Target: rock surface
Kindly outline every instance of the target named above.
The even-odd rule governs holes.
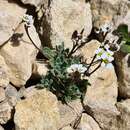
[[[76,119],[80,116],[83,110],[82,105],[80,101],[81,100],[77,100],[73,101],[66,105],[67,104],[62,104],[60,101],[58,106],[59,106],[60,117],[60,121],[59,128],[63,128],[61,127],[74,123]]]
[[[64,127],[63,129],[60,130],[73,130],[70,126],[66,126],[68,127]]]
[[[7,87],[7,86],[9,83],[9,69],[5,62],[4,58],[1,56],[0,57],[0,87],[4,87],[3,88]]]
[[[72,33],[76,30],[80,31],[79,32],[84,28],[85,28],[85,30],[84,34],[87,36],[91,32],[92,26],[92,19],[90,7],[90,4],[82,1],[64,0],[54,0],[51,2],[50,9],[47,13],[46,11],[46,16],[43,20],[43,29],[42,31],[43,35],[44,43],[47,43],[47,45],[52,45],[54,48],[56,44],[57,45],[61,44],[63,41],[65,45],[65,47],[72,47],[72,43],[71,39]]]
[[[129,74],[130,70],[130,57],[129,53],[128,55],[120,52],[116,54],[115,57],[116,69],[118,77],[119,89],[119,97],[125,98],[129,98],[130,96],[130,72]]]
[[[44,61],[39,62],[41,61],[36,61],[33,65],[33,72],[32,70],[33,77],[37,78],[38,77],[45,76],[46,75],[48,70],[47,65]]]
[[[89,81],[91,84],[91,86],[88,86],[88,87],[85,98],[84,99],[84,107],[87,112],[99,123],[101,128],[104,129],[110,130],[114,129],[113,126],[116,130],[116,118],[119,114],[115,106],[115,104],[117,100],[118,89],[117,78],[115,72],[114,67],[113,67],[109,69],[102,67],[100,67],[97,71],[90,76]],[[100,46],[100,43],[94,40],[89,43],[88,43],[82,48],[81,49],[80,54],[81,54],[85,57],[83,58],[87,59],[89,63],[92,59],[92,58],[89,57],[93,57],[96,49]],[[111,126],[108,124],[113,123]],[[94,69],[95,65],[94,67],[91,69]]]
[[[99,126],[95,120],[90,116],[84,113],[83,112],[80,123],[78,127],[78,129],[83,130],[101,130]]]
[[[5,91],[5,95],[7,99],[11,106],[15,106],[16,104],[20,99],[19,93],[18,92],[16,88],[11,85],[8,85],[8,87],[6,87]]]
[[[25,31],[24,26],[25,25],[21,24],[12,38],[9,42],[0,49],[0,56],[1,54],[4,58],[6,62],[6,63],[10,69],[9,78],[10,78],[10,82],[12,82],[15,86],[20,87],[26,84],[26,81],[30,78],[32,71],[32,65],[35,59],[37,54],[37,50],[31,42],[28,37]],[[29,33],[35,43],[39,48],[41,44],[37,33],[36,32],[35,28],[33,26],[29,28]]]
[[[120,115],[118,119],[118,127],[119,129],[117,130],[129,130],[130,128],[130,99],[126,99],[128,100],[125,100],[121,102],[117,103],[117,105],[116,105],[121,114]]]
[[[1,35],[0,42],[0,46],[11,37],[13,33],[13,29],[15,29],[21,21],[22,16],[23,16],[26,11],[27,10],[19,6],[15,3],[13,2],[9,2],[9,0],[1,0],[0,3],[0,20],[1,18],[0,23],[0,37]]]
[[[0,87],[0,102],[4,101],[6,98],[4,88]]]
[[[20,0],[21,2],[25,4],[29,4],[35,6],[35,7],[39,7],[43,5],[47,7],[49,3],[48,0]]]
[[[12,117],[11,118],[12,115],[12,110],[13,108],[12,107],[7,100],[4,100],[4,101],[0,103],[0,124],[6,124],[8,120],[9,121]]]
[[[16,108],[15,107],[16,111],[14,118],[14,121],[16,126],[16,130],[57,130],[58,125],[59,121],[59,112],[57,104],[58,104],[56,97],[50,92],[49,92],[45,89],[43,90],[38,90],[36,94],[28,98],[17,103]]]
[[[111,24],[115,25],[113,26],[119,26],[117,25],[118,21],[118,20],[123,19],[126,14],[128,10],[128,9],[127,5],[126,0],[113,0],[115,1],[111,0],[92,0],[91,2],[90,0],[93,17],[93,20],[94,26],[98,28],[106,23]]]
[[[5,129],[1,126],[0,125],[0,130],[4,130]]]

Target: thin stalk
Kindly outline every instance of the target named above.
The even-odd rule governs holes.
[[[25,25],[25,30],[30,40],[36,49],[45,57],[41,49],[35,44],[30,35],[28,29],[29,27]]]
[[[93,71],[88,74],[91,75],[102,66],[101,65],[102,62],[100,62],[100,63]]]

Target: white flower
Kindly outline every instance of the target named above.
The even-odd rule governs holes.
[[[82,74],[83,73],[88,69],[81,64],[72,64],[71,66],[67,68],[67,73],[69,73],[69,74],[77,71]]]
[[[107,60],[108,56],[106,52],[105,52],[101,55],[101,59],[105,60],[106,58]]]
[[[104,50],[102,48],[98,48],[95,52],[95,54],[103,53]]]
[[[110,56],[108,58],[109,63],[110,61],[111,63],[114,59],[114,57]]]
[[[103,66],[103,67],[107,67],[108,69],[109,63],[111,63],[114,60],[114,57],[113,57],[114,53],[111,50],[109,50],[109,46],[106,46],[104,48],[99,48],[99,49],[97,49],[95,52],[98,55],[96,56],[97,60],[101,60],[102,62],[101,66]],[[106,48],[104,49],[104,48]],[[105,50],[106,49],[106,50]],[[107,66],[108,65],[108,66]]]
[[[112,55],[110,56],[114,55],[114,52],[108,49],[107,50],[108,55]]]
[[[33,25],[34,20],[33,22],[33,16],[26,14],[24,15],[22,20],[27,23],[25,24],[30,27],[32,25]]]

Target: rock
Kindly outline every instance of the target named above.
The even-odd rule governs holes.
[[[101,130],[99,126],[95,120],[90,116],[84,113],[83,112],[80,123],[78,127],[78,129],[83,130]]]
[[[48,71],[47,64],[43,61],[39,62],[41,61],[36,61],[33,65],[33,71],[32,72],[33,76],[32,77],[37,78],[43,76],[45,76],[46,75]]]
[[[54,95],[50,92],[45,89],[43,90],[38,90],[36,94],[35,92],[35,95],[31,96],[24,100],[19,101],[16,106],[16,111],[14,116],[14,120],[16,128],[16,130],[57,130],[57,129],[59,122],[59,114],[58,105],[57,107],[58,102],[56,96]]]
[[[117,105],[116,105],[121,114],[120,113],[120,117],[118,119],[118,125],[119,129],[117,130],[129,130],[130,128],[130,99],[128,99],[121,102],[118,102]]]
[[[99,105],[95,104],[97,105],[93,104],[88,104],[88,107],[86,104],[85,109],[90,115],[92,116],[99,125],[101,129],[106,130],[118,130],[118,125],[117,118],[118,118],[120,113],[116,108],[116,107],[109,104],[104,104],[104,107],[103,104],[97,104]]]
[[[11,119],[12,113],[12,109],[13,109],[11,105],[9,104],[7,100],[6,100],[0,103],[0,124],[5,124]]]
[[[74,130],[69,126],[67,126],[62,129],[60,130]]]
[[[61,127],[74,123],[77,118],[79,118],[79,117],[81,114],[83,110],[82,105],[80,101],[81,100],[77,100],[70,102],[67,106],[66,104],[62,104],[60,101],[59,104],[60,117],[60,121],[59,128],[63,128]]]
[[[0,102],[4,101],[6,99],[5,92],[4,88],[0,87]]]
[[[92,27],[92,19],[90,5],[89,3],[86,3],[82,1],[64,0],[54,0],[51,2],[50,9],[50,10],[46,12],[45,18],[43,20],[41,33],[44,43],[48,43],[46,44],[54,47],[60,44],[64,41],[65,47],[69,47],[71,48],[73,43],[72,43],[71,39],[72,33],[76,30],[78,30],[80,32],[83,28],[85,29],[84,34],[86,36],[88,36],[90,34]]]
[[[130,17],[130,9],[129,9],[126,15],[122,20],[121,18],[118,22],[118,25],[123,24],[124,24],[128,25],[128,29],[130,33],[130,25],[129,21]]]
[[[119,20],[123,19],[126,14],[128,10],[127,4],[126,0],[101,0],[103,1],[96,0],[92,0],[91,2],[90,0],[93,17],[93,20],[94,26],[98,28],[106,23],[111,24],[115,25],[114,26],[114,27],[118,26],[118,20]]]
[[[1,35],[0,42],[0,46],[11,37],[13,33],[13,29],[15,29],[21,21],[22,16],[23,16],[26,11],[27,10],[19,6],[13,2],[10,2],[6,0],[1,0],[0,3],[0,20],[1,18],[0,23],[0,37]]]
[[[116,108],[115,105],[115,104],[117,100],[117,95],[118,89],[117,78],[115,72],[114,67],[113,67],[109,69],[102,67],[101,66],[98,70],[89,77],[89,81],[91,85],[92,86],[88,86],[86,94],[83,102],[84,106],[84,108],[98,123],[102,129],[112,130],[114,126],[116,129],[116,117],[117,117],[119,113]],[[92,40],[92,41],[88,43],[83,47],[80,49],[78,53],[84,56],[85,60],[86,58],[88,63],[90,63],[91,60],[94,55],[95,51],[100,45],[100,43],[95,40]],[[96,67],[94,66],[91,68],[93,69]],[[113,123],[111,126],[110,123]],[[115,123],[114,121],[115,119]]]
[[[35,93],[39,90],[35,87],[37,86],[32,86],[26,89],[27,88],[21,88],[22,96],[22,97],[27,98],[32,96],[36,94]]]
[[[4,59],[1,55],[0,57],[0,87],[1,87],[5,88],[9,83],[9,79],[8,72],[9,74],[9,69],[6,64]]]
[[[16,88],[10,85],[9,84],[7,88],[6,86],[5,93],[6,97],[8,100],[8,102],[12,105],[10,106],[15,106],[18,101],[19,99],[20,101],[20,97]]]
[[[4,130],[5,129],[1,126],[0,125],[0,130]]]
[[[87,59],[87,62],[90,63],[92,59],[92,58],[94,55],[95,50],[99,47],[100,47],[101,43],[96,40],[91,40],[91,41],[84,45],[83,47],[76,51],[76,55],[81,55],[85,58],[83,59]]]
[[[119,92],[119,97],[122,98],[129,98],[130,96],[130,72],[129,74],[130,70],[130,54],[125,54],[121,52],[117,52],[119,53],[115,54],[116,71],[118,76],[118,80],[119,88],[118,86]]]
[[[28,4],[32,5],[36,7],[38,7],[42,6],[47,7],[49,3],[48,0],[22,0],[20,1],[24,4]]]
[[[35,60],[36,56],[38,52],[37,50],[31,42],[28,37],[26,33],[24,28],[24,24],[21,24],[17,30],[17,31],[9,42],[0,49],[0,56],[1,54],[4,58],[6,62],[6,63],[10,69],[9,77],[11,82],[15,85],[15,86],[20,87],[26,84],[26,82],[30,77],[32,73],[32,65]],[[31,26],[29,29],[29,33],[35,43],[39,48],[41,44],[39,39],[38,34],[37,34],[35,29],[34,26]]]
[[[107,105],[114,106],[116,102],[117,98],[118,87],[117,83],[117,79],[114,69],[114,67],[110,68],[112,69],[100,68],[99,67],[99,71],[98,69],[89,79],[90,84],[91,82],[91,86],[88,87],[86,95],[84,100],[84,104],[88,104],[90,103],[92,105],[98,105],[104,107],[105,107],[105,103]]]

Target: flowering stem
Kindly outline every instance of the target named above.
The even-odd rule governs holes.
[[[36,49],[45,57],[41,49],[38,47],[37,46],[33,41],[29,34],[28,27],[29,29],[29,27],[25,25],[25,29],[28,36],[30,40]]]
[[[74,51],[78,44],[78,40],[77,40],[75,45],[73,42],[73,47],[68,55],[69,58],[74,52]]]
[[[93,63],[97,55],[96,53],[93,58],[86,71],[85,70],[85,74],[89,74],[89,70]]]
[[[99,65],[90,73],[88,74],[91,75],[92,74],[101,67],[102,60]]]

